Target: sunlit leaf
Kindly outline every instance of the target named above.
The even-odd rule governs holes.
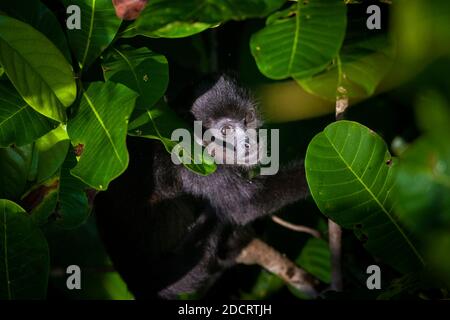
[[[127,37],[132,37],[138,35],[143,35],[151,37],[160,37],[173,38],[186,37],[205,30],[227,20],[240,20],[253,17],[262,17],[279,8],[286,0],[233,0],[214,2],[206,0],[153,0],[148,3],[146,8],[138,19],[126,29],[122,36]]]
[[[60,126],[37,140],[35,144],[35,151],[37,152],[36,156],[38,157],[37,182],[41,182],[53,175],[61,166],[66,156],[70,143],[66,130]]]
[[[120,26],[122,21],[116,16],[114,8],[111,1],[87,0],[79,0],[75,2],[80,7],[81,13],[81,29],[67,30],[70,45],[75,54],[81,69],[85,69],[91,65],[110,44],[113,40]],[[72,0],[61,0],[66,7],[75,4]]]
[[[48,9],[40,0],[15,0],[13,1],[4,1],[0,2],[0,11],[4,11],[9,16],[17,19],[30,25],[45,35],[49,40],[53,42],[56,46],[63,54],[68,61],[71,61],[71,56],[66,37],[60,24],[53,12]]]
[[[14,88],[1,84],[0,85],[0,147],[6,147],[14,144],[18,146],[22,146],[30,143],[48,132],[54,128],[57,123],[43,116],[30,107],[16,92]]]
[[[337,54],[342,44],[344,38],[346,25],[346,8],[344,2],[339,0],[312,0],[308,1],[299,1],[289,8],[274,14],[268,18],[265,28],[254,34],[251,39],[251,50],[260,71],[266,76],[272,79],[285,79],[289,77],[299,80],[309,77],[325,69]]]
[[[25,101],[34,109],[47,117],[60,121],[66,121],[65,108],[72,104],[76,96],[76,86],[72,68],[58,49],[42,34],[27,24],[9,17],[0,15],[0,62],[9,78]]]
[[[105,190],[110,182],[124,172],[128,165],[129,156],[126,147],[126,139],[128,122],[136,100],[137,94],[121,84],[96,82],[90,85],[88,90],[84,92],[78,113],[68,124],[67,130],[73,145],[82,148],[82,154],[76,167],[71,171],[73,175],[79,178],[87,184],[96,189]]]

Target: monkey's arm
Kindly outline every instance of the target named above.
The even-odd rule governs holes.
[[[303,162],[297,162],[281,170],[276,175],[266,176],[259,176],[253,180],[261,186],[255,191],[251,201],[244,200],[235,204],[235,208],[230,212],[234,221],[241,225],[246,224],[256,219],[273,213],[287,205],[295,202],[308,196],[309,192],[305,176],[304,166]]]

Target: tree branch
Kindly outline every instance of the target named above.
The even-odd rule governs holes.
[[[301,292],[312,298],[317,297],[319,293],[316,288],[320,282],[314,278],[283,255],[259,239],[254,239],[241,251],[240,255],[236,258],[236,262],[248,265],[258,264],[268,271],[276,275],[282,279],[288,284],[294,287]]]

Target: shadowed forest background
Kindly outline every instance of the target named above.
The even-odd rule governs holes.
[[[215,1],[151,0],[136,21],[119,20],[111,1],[71,0],[48,1],[17,0],[0,2],[0,299],[133,299],[124,283],[112,266],[98,236],[91,201],[127,168],[128,156],[125,141],[127,135],[159,140],[169,152],[175,144],[170,140],[171,131],[182,126],[187,127],[167,104],[208,73],[225,72],[232,74],[255,95],[265,119],[265,128],[280,129],[280,159],[282,164],[305,157],[305,167],[311,196],[277,213],[284,221],[318,230],[320,237],[287,229],[269,218],[256,222],[258,236],[328,287],[333,280],[328,236],[328,218],[342,227],[342,292],[328,291],[321,297],[330,299],[449,299],[450,281],[450,2],[443,0],[354,1],[332,0],[287,1],[283,0]],[[303,294],[260,266],[237,265],[226,272],[210,290],[207,298],[297,300],[306,298]],[[82,273],[82,290],[68,290],[66,268],[71,265],[80,266]],[[81,7],[81,30],[66,28],[66,9],[71,3]],[[381,290],[367,290],[367,271],[369,265],[379,265],[381,272]],[[374,3],[381,9],[381,29],[367,29],[367,7]],[[215,165],[204,163],[188,168],[204,176],[215,171]],[[348,106],[340,121],[336,121],[336,105]],[[202,298],[195,295],[186,295],[179,298]]]

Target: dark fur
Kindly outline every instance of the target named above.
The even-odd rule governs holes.
[[[241,249],[251,238],[250,223],[304,197],[307,193],[303,164],[298,163],[283,169],[275,176],[260,176],[248,179],[248,167],[225,165],[218,166],[217,171],[209,176],[201,176],[171,162],[170,156],[158,142],[137,138],[129,138],[130,163],[126,172],[111,184],[109,190],[98,195],[95,202],[95,207],[98,225],[102,238],[115,266],[137,298],[176,298],[178,294],[198,290],[216,278],[224,268],[234,264],[234,259]],[[196,94],[201,97],[191,108],[191,116],[207,123],[223,116],[241,118],[249,107],[254,105],[250,96],[231,79],[222,76],[217,85],[204,87]]]

